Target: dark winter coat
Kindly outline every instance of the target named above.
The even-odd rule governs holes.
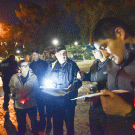
[[[48,63],[47,62],[40,59],[37,60],[39,61],[32,61],[34,62],[30,63],[30,67],[33,71],[33,73],[37,76],[39,84],[41,85],[42,82],[41,82],[46,72],[48,65]]]
[[[97,82],[98,84],[98,90],[101,90],[106,88],[107,76],[107,71],[106,73],[107,66],[110,61],[110,59],[107,59],[103,62],[98,61],[100,60],[95,60],[93,64],[90,69],[89,73],[84,75],[86,76],[83,78],[83,81]]]
[[[18,72],[18,65],[17,61],[13,60],[9,58],[5,60],[1,63],[2,80],[4,80],[2,81],[9,83],[10,79],[12,76],[14,74]]]
[[[126,50],[124,56],[124,58],[121,64],[118,65],[113,62],[113,61],[109,64],[107,69],[108,75],[108,83],[107,81],[108,89],[111,90],[118,90],[118,89],[122,90],[126,90],[130,91],[131,95],[129,96],[124,96],[124,95],[123,93],[123,98],[127,99],[125,100],[133,104],[133,101],[135,89],[135,52],[134,48],[130,47],[132,46],[127,44],[126,46]]]
[[[78,78],[77,80],[77,73],[79,70],[79,68],[76,63],[69,59],[67,59],[67,61],[63,64],[60,66],[59,62],[57,60],[54,62],[50,64],[49,65],[46,79],[53,80],[54,85],[55,83],[55,88],[59,89],[66,88],[68,88],[72,83],[75,87],[75,90],[71,92],[68,92],[65,96],[65,97],[67,100],[67,102],[72,103],[74,102],[76,105],[76,101],[71,101],[70,99],[74,98],[78,96],[78,89],[81,87],[82,83]]]

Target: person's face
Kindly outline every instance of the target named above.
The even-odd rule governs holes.
[[[29,70],[29,66],[28,62],[23,62],[22,64],[21,62],[21,66],[20,69],[23,76],[27,76]]]
[[[66,62],[67,60],[67,51],[66,50],[62,50],[58,52],[57,51],[55,55],[60,64],[62,64]]]
[[[92,52],[95,58],[95,59],[99,59],[99,60],[103,58],[103,55],[101,51],[99,50],[93,50]]]
[[[120,33],[121,34],[117,33],[116,38],[117,39],[109,39],[111,38],[100,40],[94,44],[95,48],[102,51],[103,55],[106,57],[108,57],[113,60],[116,64],[120,64],[122,62],[125,50],[125,47],[124,36]]]
[[[34,61],[38,61],[39,57],[39,54],[35,52],[32,53],[32,58]]]

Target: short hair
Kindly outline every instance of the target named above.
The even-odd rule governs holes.
[[[8,58],[14,60],[15,60],[15,55],[14,54],[10,54]]]
[[[18,63],[18,66],[21,67],[21,64],[24,62],[28,62],[24,60],[20,60]]]
[[[35,52],[39,54],[39,51],[37,50],[32,50],[31,53],[34,53]]]
[[[108,38],[115,39],[116,39],[115,33],[115,29],[118,27],[119,27],[123,28],[126,34],[126,38],[130,36],[134,36],[134,33],[128,24],[126,24],[123,20],[116,17],[106,17],[108,18],[104,18],[99,21],[96,25],[92,33],[92,39],[93,43],[95,41],[106,39]]]

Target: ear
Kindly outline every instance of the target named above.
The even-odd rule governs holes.
[[[123,41],[125,38],[125,32],[123,28],[119,27],[118,26],[115,30],[115,34],[116,38],[121,38]]]

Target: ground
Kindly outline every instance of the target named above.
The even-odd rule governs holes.
[[[10,100],[9,107],[9,112],[7,112],[2,109],[3,101],[4,101],[2,87],[0,87],[0,135],[15,135],[15,133],[17,130],[17,125],[15,113],[13,104],[13,100]],[[77,104],[75,112],[75,122],[74,127],[75,125],[75,135],[90,135],[89,126],[89,118],[88,114],[89,110],[89,104],[85,103],[84,100],[85,99],[79,99],[77,102]],[[84,61],[78,61],[77,64],[82,71],[88,72],[91,65],[92,65],[93,61],[94,60],[86,60]],[[83,82],[83,83],[82,87],[78,90],[78,96],[81,96],[87,94],[89,91],[89,82]],[[27,131],[26,135],[32,135],[32,133],[30,131],[30,121],[28,115],[27,117],[27,123],[28,121],[27,128],[28,131]],[[64,125],[64,135],[66,135],[66,129]],[[1,84],[1,79],[0,81],[0,86]],[[51,133],[52,135],[52,132]]]

